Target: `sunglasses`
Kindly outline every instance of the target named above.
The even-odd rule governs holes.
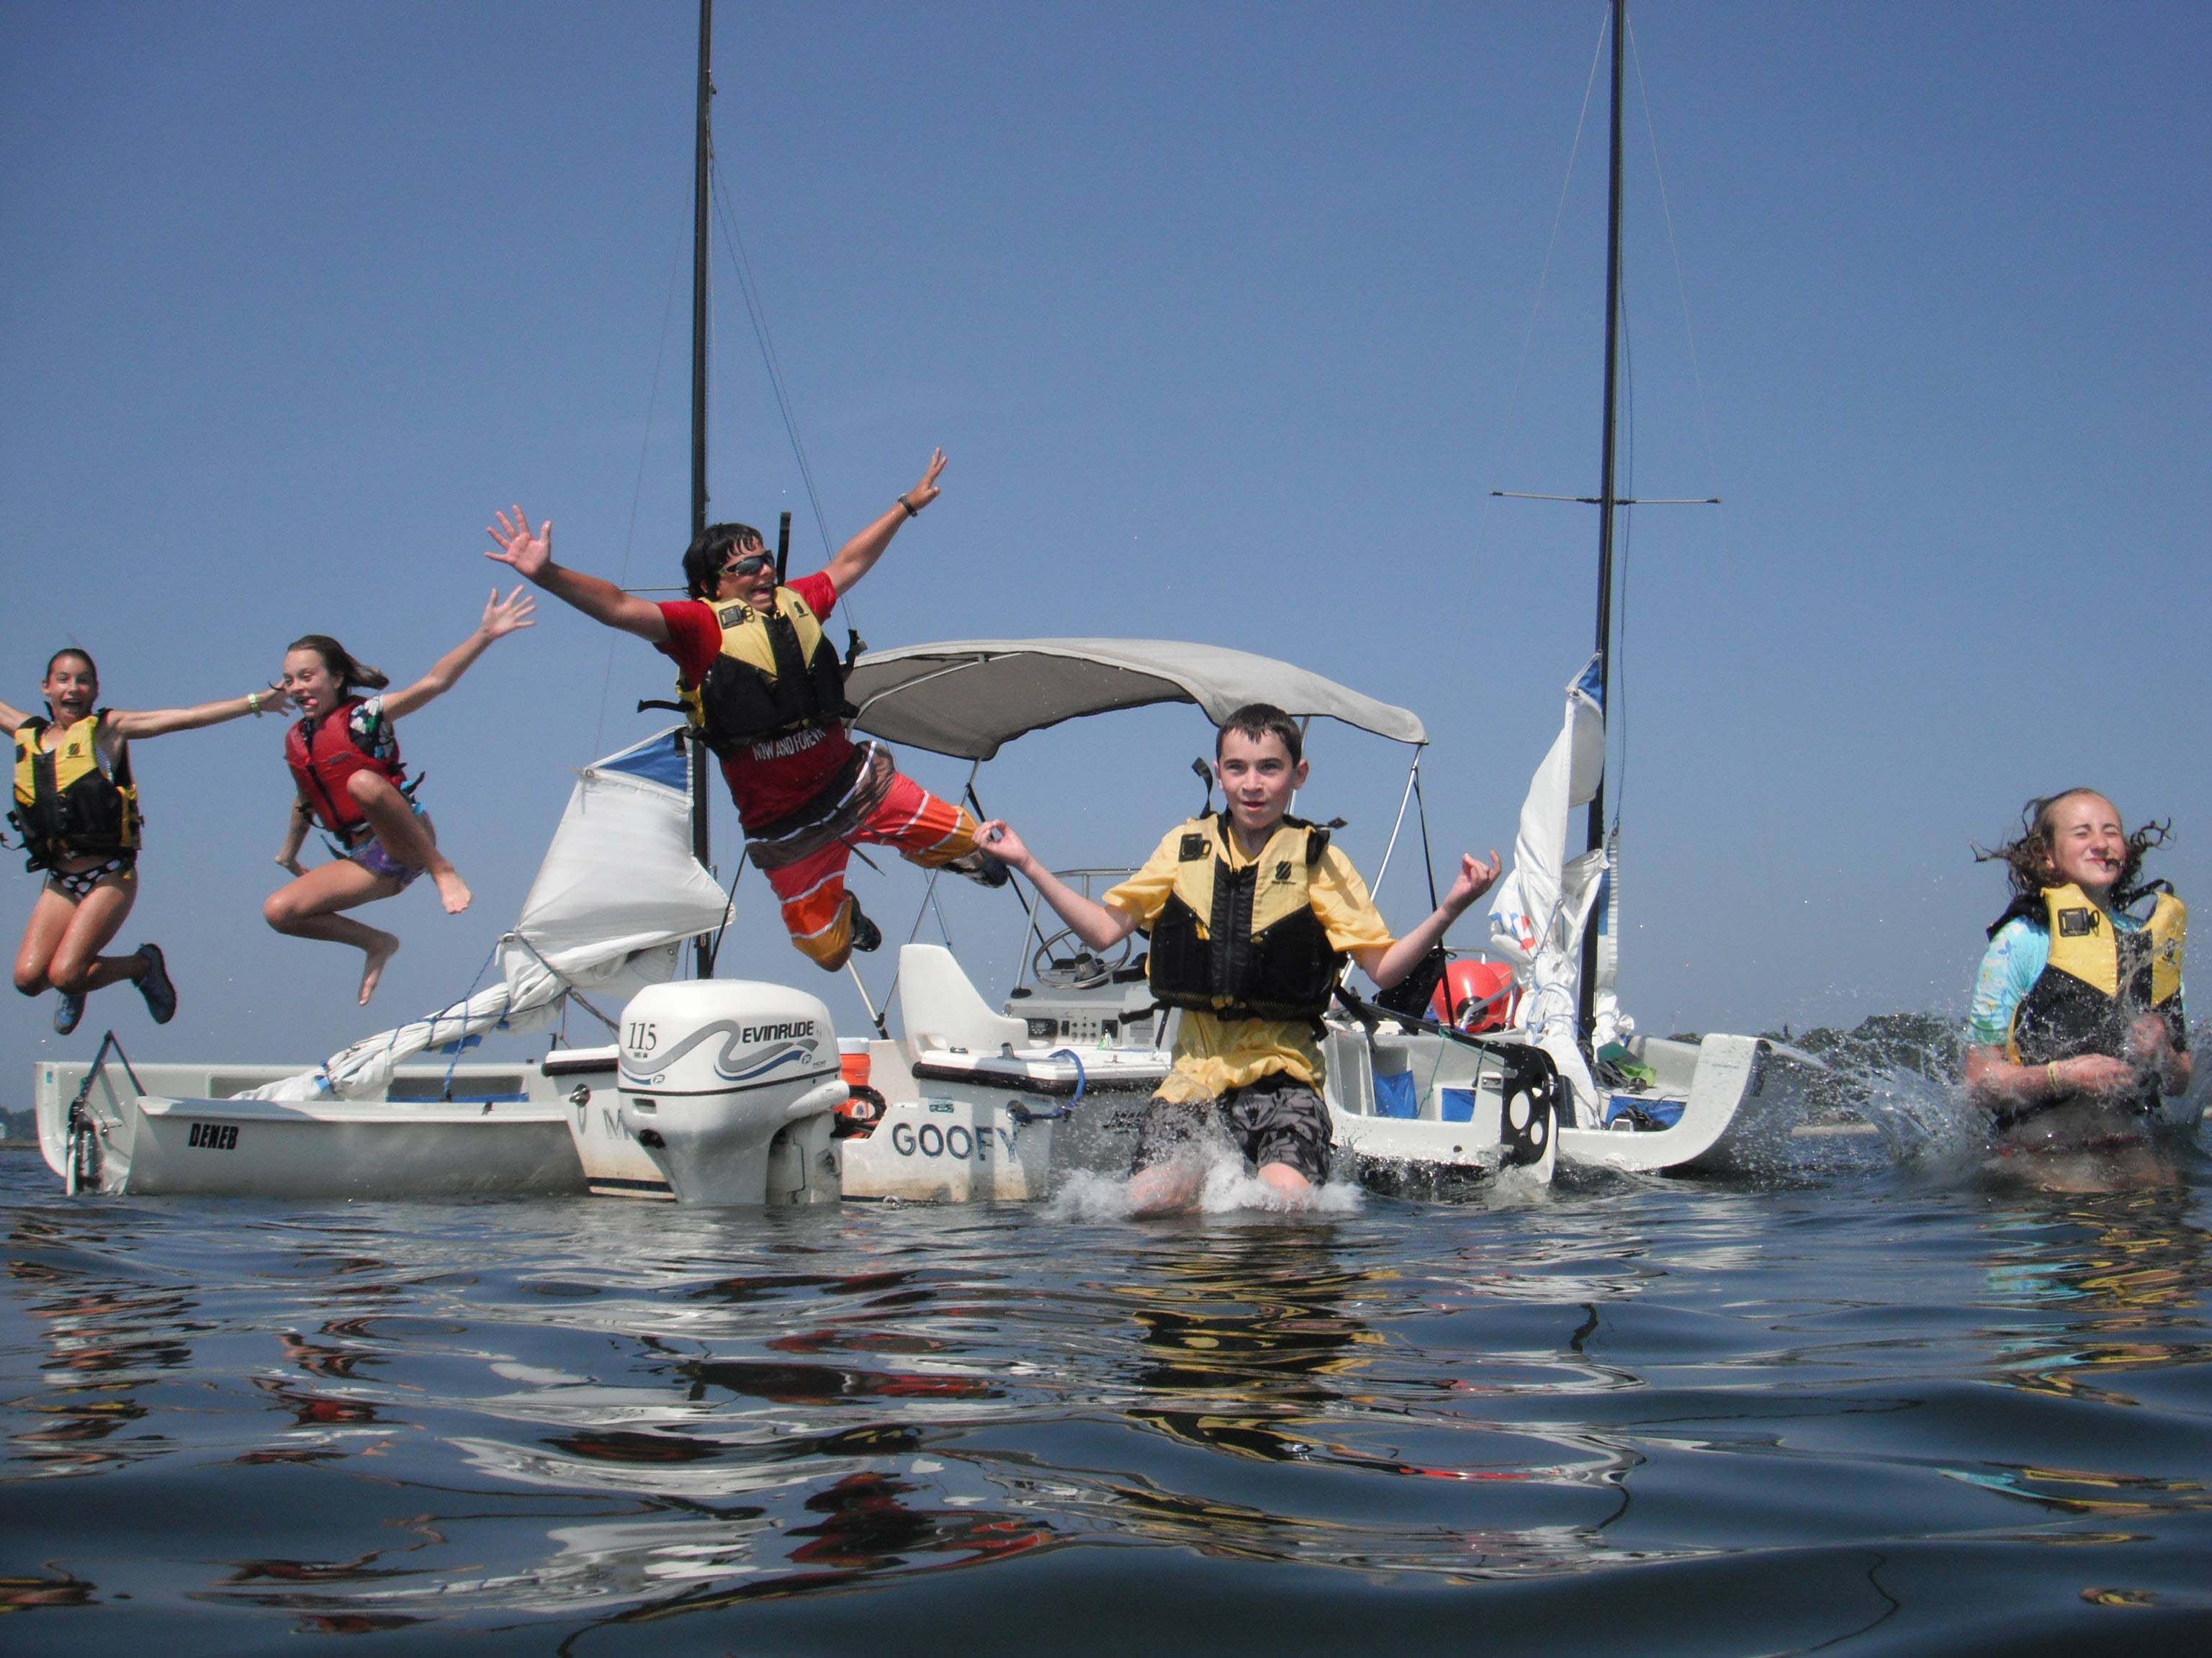
[[[737,556],[721,567],[720,574],[748,577],[770,567],[774,562],[772,556],[762,550]]]

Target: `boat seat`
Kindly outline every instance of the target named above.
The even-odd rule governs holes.
[[[903,1052],[910,1066],[927,1052],[961,1049],[975,1055],[998,1054],[1004,1048],[1025,1046],[1030,1039],[1026,1021],[993,1011],[982,999],[949,950],[937,944],[908,944],[900,950],[898,999]]]

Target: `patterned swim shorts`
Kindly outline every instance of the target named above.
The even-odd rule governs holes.
[[[1176,1103],[1155,1099],[1146,1109],[1139,1128],[1131,1173],[1173,1160],[1213,1132],[1222,1133],[1254,1169],[1273,1163],[1288,1166],[1316,1186],[1326,1183],[1329,1174],[1331,1135],[1327,1107],[1315,1089],[1278,1073],[1214,1099]]]

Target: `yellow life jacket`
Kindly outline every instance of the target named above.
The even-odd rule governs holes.
[[[2175,1048],[2185,1048],[2187,1040],[2180,996],[2185,938],[2186,907],[2170,892],[2160,892],[2148,920],[2139,929],[2122,930],[2074,884],[2045,888],[2039,899],[2018,902],[2007,916],[2025,914],[2047,926],[2051,945],[2048,964],[2014,1010],[2007,1044],[2007,1056],[2013,1063],[2033,1066],[2090,1054],[2124,1058],[2129,1027],[2146,1011],[2164,1017]],[[2148,1098],[2155,1105],[2155,1086],[2152,1084]]]
[[[118,744],[112,774],[100,742],[100,727],[110,711],[102,709],[61,731],[58,743],[48,750],[40,738],[54,722],[43,718],[27,718],[16,730],[12,823],[23,837],[30,870],[36,871],[73,858],[107,858],[134,851],[140,845],[140,816],[125,744]]]
[[[1147,977],[1155,997],[1165,1005],[1212,1012],[1219,1017],[1285,1020],[1318,1018],[1325,1010],[1346,958],[1332,947],[1311,903],[1311,878],[1328,846],[1328,830],[1285,817],[1256,859],[1242,868],[1231,867],[1224,839],[1231,832],[1218,812],[1184,824],[1172,890],[1152,926]]]
[[[778,586],[773,610],[764,614],[742,600],[714,604],[721,630],[720,653],[696,687],[678,687],[688,716],[715,752],[726,756],[735,750],[811,727],[837,726],[852,712],[844,696],[844,667],[811,606],[793,588]]]

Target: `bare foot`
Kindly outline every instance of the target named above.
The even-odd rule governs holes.
[[[469,907],[472,900],[471,891],[453,866],[447,863],[442,869],[434,869],[429,872],[439,893],[444,908],[447,914],[459,914]]]
[[[399,948],[399,939],[391,933],[380,932],[375,934],[375,941],[364,948],[364,963],[359,993],[359,1005],[366,1005],[374,993],[385,968]]]

